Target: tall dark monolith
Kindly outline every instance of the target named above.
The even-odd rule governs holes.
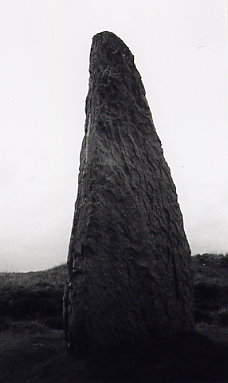
[[[164,159],[160,141],[154,127],[141,78],[134,64],[134,57],[126,45],[115,34],[108,32],[103,32],[94,36],[90,56],[90,73],[89,90],[86,102],[86,113],[85,132],[81,152],[78,191],[68,257],[69,283],[65,292],[64,307],[65,329],[68,346],[81,353],[119,346],[141,343],[159,334],[164,335],[177,332],[190,331],[193,325],[192,306],[192,284],[190,266],[190,249],[184,232],[182,216],[168,165]]]

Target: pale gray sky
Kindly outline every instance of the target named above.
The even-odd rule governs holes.
[[[0,201],[1,216],[0,225],[0,271],[23,271],[44,269],[65,262],[72,224],[74,204],[76,197],[80,147],[84,131],[84,107],[88,86],[88,75],[89,52],[93,35],[104,30],[112,31],[125,41],[135,56],[135,61],[143,80],[155,125],[175,182],[184,219],[186,232],[193,252],[228,252],[228,186],[227,167],[228,161],[227,104],[227,17],[226,0],[143,0],[139,1],[125,0],[106,1],[70,0],[0,0],[0,101],[1,153],[0,170],[1,178]]]

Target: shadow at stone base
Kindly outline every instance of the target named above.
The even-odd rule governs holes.
[[[215,382],[224,383],[228,381],[228,365],[227,361],[228,349],[228,344],[212,340],[196,331],[190,334],[184,334],[178,337],[160,338],[155,338],[146,344],[142,345],[136,345],[119,349],[106,350],[95,354],[91,354],[86,357],[81,356],[84,361],[83,376],[86,382],[93,381],[128,383],[160,382],[165,383],[192,383]],[[76,356],[71,353],[71,357],[80,360],[80,356]]]

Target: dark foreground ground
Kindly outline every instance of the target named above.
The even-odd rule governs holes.
[[[193,258],[193,265],[195,277],[196,329],[193,334],[176,339],[154,339],[152,344],[128,350],[111,350],[107,353],[92,355],[86,359],[79,359],[71,356],[66,353],[62,328],[61,313],[62,289],[66,278],[66,267],[62,266],[45,272],[31,273],[1,274],[0,291],[0,382],[12,383],[37,382],[52,383],[56,382],[63,383],[142,383],[146,382],[181,383],[207,383],[211,382],[222,383],[228,382],[228,309],[227,256],[218,256],[204,255]]]

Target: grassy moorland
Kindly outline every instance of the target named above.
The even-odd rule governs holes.
[[[50,327],[56,329],[62,329],[62,298],[64,285],[67,280],[67,270],[66,265],[62,265],[46,271],[22,273],[0,273],[0,316],[2,320],[0,326],[3,329],[7,327],[11,320],[37,320]]]
[[[155,339],[152,345],[146,345],[143,349],[110,351],[109,353],[92,355],[86,359],[76,359],[66,354],[62,326],[62,297],[64,284],[67,279],[67,272],[65,264],[47,271],[24,273],[0,273],[0,382],[15,383],[26,382],[43,383],[74,383],[142,383],[147,382],[178,383],[206,383],[210,382],[225,383],[228,377],[228,283],[227,279],[228,261],[228,256],[205,254],[193,257],[195,308],[196,330],[191,336],[184,336],[179,339]]]

